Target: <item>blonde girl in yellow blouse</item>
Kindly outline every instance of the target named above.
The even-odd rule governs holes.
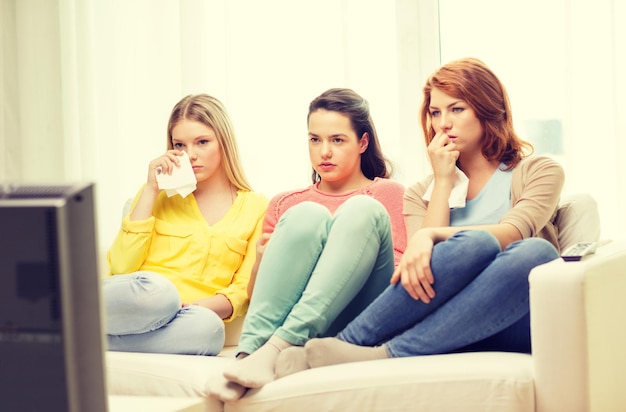
[[[244,314],[248,305],[247,285],[256,256],[256,244],[261,234],[268,199],[252,191],[241,166],[233,130],[228,114],[220,101],[208,95],[188,95],[174,106],[168,124],[167,151],[149,163],[147,182],[136,195],[129,214],[123,218],[121,228],[108,253],[108,261],[111,275],[102,282],[108,350],[119,351],[212,355],[219,353],[224,343],[224,323]],[[196,190],[185,198],[177,194],[170,197],[157,186],[156,171],[169,174],[179,165],[184,150],[188,156],[197,181]]]

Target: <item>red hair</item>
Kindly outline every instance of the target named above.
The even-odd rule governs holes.
[[[435,88],[450,96],[465,101],[474,111],[482,126],[484,133],[482,139],[482,153],[488,160],[497,160],[507,165],[508,169],[515,167],[524,155],[526,150],[531,154],[533,149],[531,144],[519,138],[513,129],[512,114],[508,95],[504,86],[494,73],[481,61],[475,58],[465,58],[454,61],[442,66],[432,75],[428,79],[423,89],[424,97],[420,112],[420,119],[427,146],[435,135],[431,120],[430,111],[431,90]]]

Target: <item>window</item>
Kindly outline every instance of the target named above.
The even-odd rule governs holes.
[[[506,87],[510,96],[515,127],[520,136],[534,144],[537,153],[554,157],[563,165],[566,175],[564,193],[591,193],[598,202],[603,223],[602,238],[618,238],[626,228],[626,219],[620,211],[626,204],[626,194],[615,189],[626,186],[626,167],[620,159],[626,145],[618,136],[624,133],[624,120],[618,115],[625,86],[620,74],[624,71],[626,33],[617,22],[626,18],[626,10],[618,0],[600,0],[596,2],[571,2],[564,0],[509,2],[494,0],[477,0],[470,2],[459,0],[439,0],[440,57],[442,63],[468,56],[480,58],[494,70]]]

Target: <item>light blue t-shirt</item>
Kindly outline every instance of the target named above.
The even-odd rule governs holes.
[[[450,226],[459,226],[497,224],[504,215],[511,207],[511,190],[512,170],[505,171],[506,165],[501,164],[495,171],[489,180],[476,197],[466,202],[466,207],[451,209],[450,214]]]

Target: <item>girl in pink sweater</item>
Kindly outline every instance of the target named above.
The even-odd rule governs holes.
[[[389,179],[389,166],[381,151],[367,101],[350,89],[330,89],[311,102],[308,117],[309,154],[313,170],[313,184],[307,188],[279,194],[270,201],[258,250],[256,280],[253,272],[249,288],[251,300],[238,347],[238,360],[224,370],[225,380],[209,389],[212,395],[223,400],[233,400],[241,397],[247,388],[257,388],[273,380],[280,371],[275,371],[276,360],[284,349],[294,346],[301,346],[313,337],[334,335],[355,317],[386,288],[406,246],[406,234],[402,211],[403,185]]]

